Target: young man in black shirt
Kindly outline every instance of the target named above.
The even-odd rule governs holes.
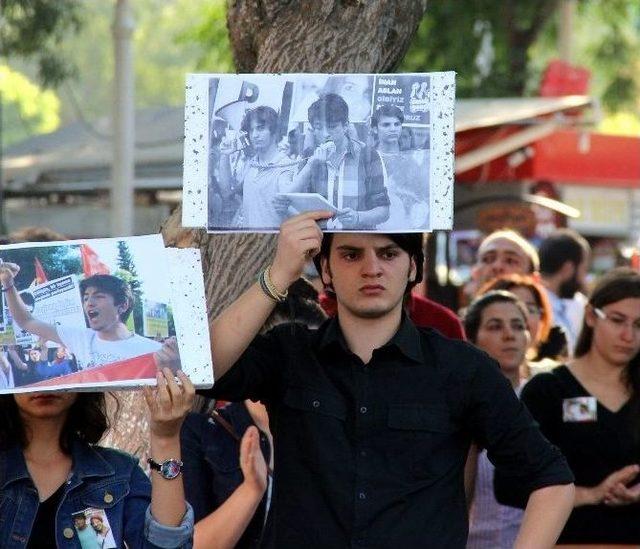
[[[323,236],[316,222],[331,215],[327,212],[311,212],[291,218],[281,226],[275,259],[266,274],[213,322],[211,342],[217,383],[209,395],[234,400],[245,398],[258,399],[267,404],[274,437],[275,473],[271,523],[276,548],[377,547],[465,547],[467,532],[467,518],[463,484],[464,463],[471,439],[484,446],[498,469],[531,493],[517,547],[552,547],[573,505],[572,476],[562,455],[543,438],[493,361],[469,344],[445,338],[434,331],[417,329],[403,313],[403,300],[410,287],[422,278],[421,235],[337,234]],[[297,324],[280,325],[265,336],[256,336],[278,299],[300,275],[309,256],[319,253],[323,281],[335,291],[339,315],[314,331]]]

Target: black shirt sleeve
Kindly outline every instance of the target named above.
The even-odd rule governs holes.
[[[295,337],[295,327],[290,324],[278,326],[264,335],[258,335],[249,346],[234,365],[219,379],[214,380],[214,388],[198,391],[203,396],[235,402],[247,399],[258,400],[266,404],[270,403],[276,395],[282,379],[282,371],[285,360],[287,333],[291,337]]]
[[[573,483],[573,476],[562,453],[543,436],[526,408],[518,399],[509,383],[499,370],[499,365],[485,355],[483,359],[477,360],[476,368],[470,386],[469,413],[474,440],[487,449],[489,458],[496,468],[495,484],[496,496],[499,502],[508,505],[524,507],[531,492],[547,486]]]

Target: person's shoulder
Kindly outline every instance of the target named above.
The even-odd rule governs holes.
[[[413,322],[418,326],[435,328],[448,337],[459,339],[464,339],[464,331],[462,323],[456,314],[451,310],[445,306],[418,294],[411,294],[410,309],[410,315]]]
[[[450,337],[443,334],[438,330],[431,327],[417,327],[423,339],[433,351],[436,355],[437,359],[447,365],[447,367],[460,369],[466,371],[472,371],[480,365],[487,366],[495,368],[496,362],[486,353],[474,345],[464,340]]]
[[[131,341],[137,344],[143,344],[147,347],[155,351],[161,349],[163,344],[153,339],[134,333],[131,339]]]
[[[538,373],[531,377],[524,386],[522,392],[522,397],[525,399],[531,395],[560,393],[563,386],[567,371],[567,366],[561,365],[554,368],[549,371]]]
[[[110,465],[116,470],[116,472],[130,471],[134,469],[138,466],[139,462],[138,458],[137,458],[131,454],[119,449],[102,446],[94,445],[90,447]]]

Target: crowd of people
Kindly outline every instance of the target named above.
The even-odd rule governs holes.
[[[83,547],[153,546],[218,548],[245,547],[551,547],[555,544],[640,544],[640,421],[640,272],[620,267],[587,285],[590,246],[578,233],[561,228],[535,248],[518,233],[505,229],[486,236],[478,250],[466,307],[457,314],[413,291],[425,271],[422,234],[322,233],[318,223],[334,215],[329,211],[295,215],[282,223],[275,257],[258,281],[211,323],[211,344],[216,380],[214,388],[196,392],[184,374],[167,369],[158,372],[158,388],[145,390],[150,415],[151,483],[132,457],[97,445],[108,426],[103,393],[33,393],[0,396],[0,545],[38,547],[76,543]],[[318,279],[308,282],[302,277],[312,256]],[[39,349],[30,349],[34,372],[43,361]],[[11,290],[9,276],[2,276],[3,289]],[[59,360],[72,360],[64,350]]]
[[[214,159],[210,187],[210,225],[217,227],[252,229],[277,228],[283,220],[298,212],[292,198],[297,193],[318,193],[333,207],[335,215],[329,222],[329,228],[397,230],[401,226],[427,230],[429,225],[428,142],[415,145],[411,128],[403,127],[404,115],[401,109],[392,105],[381,106],[371,117],[370,125],[350,123],[349,106],[340,94],[326,93],[309,106],[306,130],[292,129],[283,141],[278,112],[268,106],[259,106],[245,112],[239,133],[228,128],[219,129],[221,136],[214,139],[211,155]]]

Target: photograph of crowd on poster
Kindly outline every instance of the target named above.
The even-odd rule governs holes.
[[[319,209],[333,211],[334,217],[327,221],[325,228],[332,231],[415,232],[433,230],[431,211],[435,196],[433,171],[432,112],[434,99],[431,92],[432,74],[306,74],[198,75],[207,78],[208,109],[202,114],[207,116],[206,165],[207,227],[210,232],[248,231],[270,232],[278,229],[283,220],[299,212]],[[186,142],[198,141],[192,135],[192,124],[186,123]],[[185,178],[189,177],[190,162],[185,162]]]
[[[35,243],[0,246],[0,281],[2,289],[4,319],[0,356],[0,392],[60,387],[70,388],[141,384],[145,380],[155,380],[156,368],[167,366],[174,370],[182,368],[171,309],[171,291],[167,267],[159,267],[167,260],[161,235],[152,236],[51,243]]]

